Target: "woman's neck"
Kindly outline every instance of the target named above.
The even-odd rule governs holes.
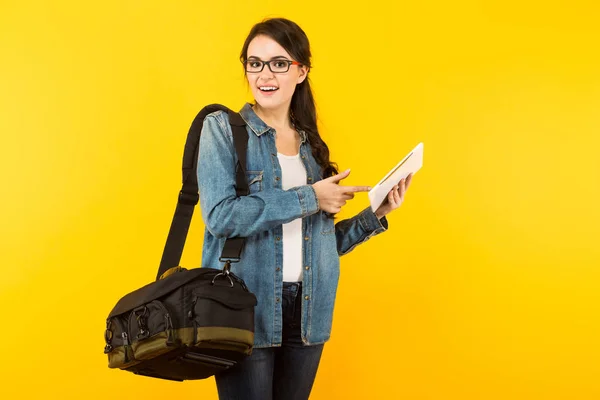
[[[288,130],[292,128],[289,116],[289,106],[287,107],[282,106],[280,109],[271,110],[265,109],[261,107],[257,104],[252,107],[257,116],[261,119],[268,125],[276,130]]]

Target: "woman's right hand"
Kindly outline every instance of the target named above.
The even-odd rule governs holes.
[[[341,186],[338,183],[349,175],[350,169],[343,172],[315,183],[312,186],[315,190],[319,205],[320,210],[334,214],[340,212],[341,208],[346,204],[346,201],[354,198],[354,193],[359,192],[368,192],[371,188],[367,186]]]

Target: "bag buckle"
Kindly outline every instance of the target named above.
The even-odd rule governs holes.
[[[223,271],[215,275],[212,280],[211,284],[214,285],[215,281],[218,277],[223,276],[229,279],[231,289],[235,286],[232,279],[230,275],[231,261],[232,260],[227,260],[223,268]]]
[[[111,344],[113,335],[113,333],[111,329],[112,322],[109,318],[107,321],[105,333],[105,339],[106,345],[104,349],[104,353],[106,354],[111,352],[113,348]]]
[[[241,258],[239,257],[221,257],[223,256],[219,257],[219,261],[221,262],[225,262],[234,263],[239,262]]]
[[[138,340],[140,339],[149,337],[150,332],[146,324],[146,322],[148,315],[148,310],[146,306],[136,308],[133,312],[135,316],[137,324],[138,324],[139,332],[136,337]]]
[[[187,193],[182,190],[181,190],[178,197],[178,202],[182,204],[191,205],[195,206],[199,201],[199,195],[196,191],[196,193]]]

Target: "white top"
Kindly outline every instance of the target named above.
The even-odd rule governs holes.
[[[302,281],[303,244],[302,237],[302,218],[298,218],[288,223],[283,225],[283,282],[298,282]],[[289,156],[278,153],[278,158],[282,172],[282,186],[283,190],[287,190],[293,187],[306,185],[307,181],[307,176],[306,171],[299,154],[293,156]]]

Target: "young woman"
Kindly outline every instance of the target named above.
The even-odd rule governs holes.
[[[203,266],[221,269],[218,259],[227,237],[247,237],[241,261],[232,265],[232,271],[243,279],[258,300],[255,312],[255,343],[252,355],[235,367],[215,377],[220,400],[308,399],[325,342],[329,340],[339,272],[339,258],[370,238],[388,229],[386,215],[400,206],[411,180],[410,176],[391,191],[385,203],[374,213],[369,206],[354,217],[334,223],[333,216],[358,192],[369,191],[367,186],[340,186],[340,181],[348,176],[349,170],[339,173],[329,158],[329,151],[318,132],[315,106],[308,77],[311,68],[309,40],[299,25],[286,19],[274,18],[258,23],[251,30],[241,50],[241,59],[255,102],[245,104],[240,113],[248,126],[247,173],[250,195],[237,197],[235,190],[235,166],[237,159],[227,114],[221,111],[207,115],[203,126],[200,143],[198,174],[201,211],[206,227],[203,254]]]

